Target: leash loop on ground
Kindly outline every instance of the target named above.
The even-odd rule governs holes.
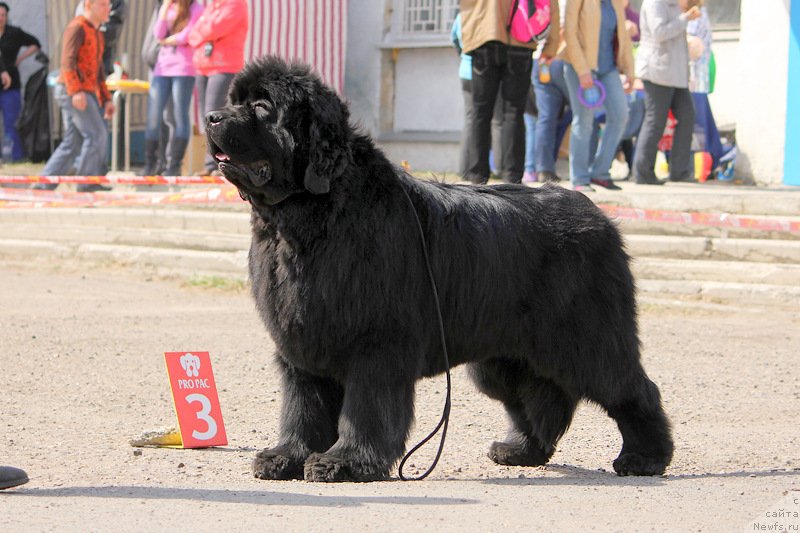
[[[398,468],[398,475],[402,481],[416,481],[424,479],[434,470],[437,465],[443,450],[449,422],[449,417],[451,406],[451,375],[442,314],[437,288],[431,265],[427,244],[421,222],[415,207],[404,186],[401,185],[401,189],[405,195],[409,203],[416,222],[419,233],[425,262],[434,299],[445,363],[446,383],[446,397],[442,415],[438,424],[426,437],[405,454]],[[406,477],[403,473],[403,467],[413,454],[428,442],[441,430],[442,431],[438,449],[433,461],[427,470],[418,477]]]

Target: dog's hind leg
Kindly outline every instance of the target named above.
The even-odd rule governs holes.
[[[669,421],[663,409],[658,388],[645,374],[641,369],[632,386],[627,387],[625,396],[614,401],[599,402],[616,422],[623,438],[623,447],[618,457],[613,463],[614,470],[621,476],[634,475],[659,475],[664,473],[672,458],[674,448]]]
[[[620,476],[653,476],[663,474],[672,459],[674,448],[669,421],[661,403],[661,396],[656,385],[647,376],[637,360],[627,377],[620,376],[603,384],[594,384],[594,389],[600,387],[599,391],[590,389],[587,395],[588,399],[601,405],[616,422],[622,436],[622,450],[613,463],[614,469]],[[609,386],[613,380],[613,386]]]
[[[578,401],[553,382],[539,377],[523,362],[501,359],[492,359],[470,366],[472,376],[480,390],[489,396],[502,402],[511,420],[511,426],[505,442],[495,442],[490,446],[489,457],[497,464],[521,466],[536,466],[546,464],[555,451],[557,442],[569,426]]]
[[[343,399],[343,388],[332,380],[314,376],[291,365],[278,358],[278,363],[282,376],[283,400],[281,411],[279,443],[273,448],[264,449],[256,455],[252,468],[254,476],[261,479],[303,479],[303,465],[308,456],[315,452],[327,450],[337,439],[337,422]]]

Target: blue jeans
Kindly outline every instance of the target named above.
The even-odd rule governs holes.
[[[705,93],[692,93],[695,112],[695,123],[694,132],[699,135],[702,141],[701,150],[709,152],[712,158],[712,168],[716,168],[719,164],[720,158],[725,154],[721,141],[714,117],[709,104],[708,95]]]
[[[15,124],[20,114],[22,103],[19,89],[0,90],[0,106],[2,113],[4,128],[4,134],[13,144],[11,160],[15,162],[21,160],[24,156],[24,152],[22,142],[17,131]]]
[[[189,139],[191,131],[189,107],[196,79],[192,76],[178,76],[174,77],[160,76],[153,76],[151,81],[148,102],[147,125],[145,135],[146,140],[155,141],[159,139],[165,109],[169,100],[173,102],[173,107],[175,126],[173,133],[174,138]]]
[[[610,167],[628,121],[628,101],[621,82],[619,72],[615,69],[597,77],[606,89],[606,97],[603,106],[606,113],[606,125],[596,153],[591,157],[591,141],[596,109],[587,108],[578,101],[580,85],[578,76],[572,65],[565,63],[564,72],[567,84],[573,116],[570,144],[570,181],[573,186],[588,185],[592,179],[610,179]]]
[[[104,176],[107,172],[108,130],[99,102],[94,94],[86,93],[87,106],[82,112],[72,107],[72,97],[68,95],[64,84],[57,84],[54,91],[55,98],[61,108],[65,131],[62,141],[48,160],[42,174],[48,176],[65,175],[74,167],[78,176]]]
[[[536,156],[535,158],[536,144],[537,116],[526,113],[524,114],[525,130],[525,153],[524,170],[532,173],[536,171]]]
[[[568,90],[564,74],[564,62],[560,60],[554,60],[551,64],[551,82],[544,84],[538,80],[538,63],[534,66],[533,82],[537,106],[539,112],[536,128],[536,134],[537,144],[535,148],[535,166],[538,172],[550,172],[555,173],[555,164],[559,146],[564,133],[559,127],[559,116],[565,104],[569,101]]]
[[[622,141],[629,141],[638,135],[643,121],[645,112],[643,91],[636,91],[627,96],[628,102],[628,121],[622,136]],[[601,125],[605,123],[606,119],[605,113],[596,113],[594,124],[591,145],[590,154],[595,154],[598,146],[601,132]],[[627,161],[632,164],[632,158]],[[626,158],[633,153],[627,154]]]

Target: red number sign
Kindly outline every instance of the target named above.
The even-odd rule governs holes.
[[[166,352],[165,356],[166,364],[181,436],[184,448],[195,448],[227,445],[227,440],[215,382],[208,352]]]

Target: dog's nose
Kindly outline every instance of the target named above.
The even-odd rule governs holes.
[[[219,111],[210,111],[205,115],[206,125],[212,125],[220,123],[223,119],[223,114]]]

